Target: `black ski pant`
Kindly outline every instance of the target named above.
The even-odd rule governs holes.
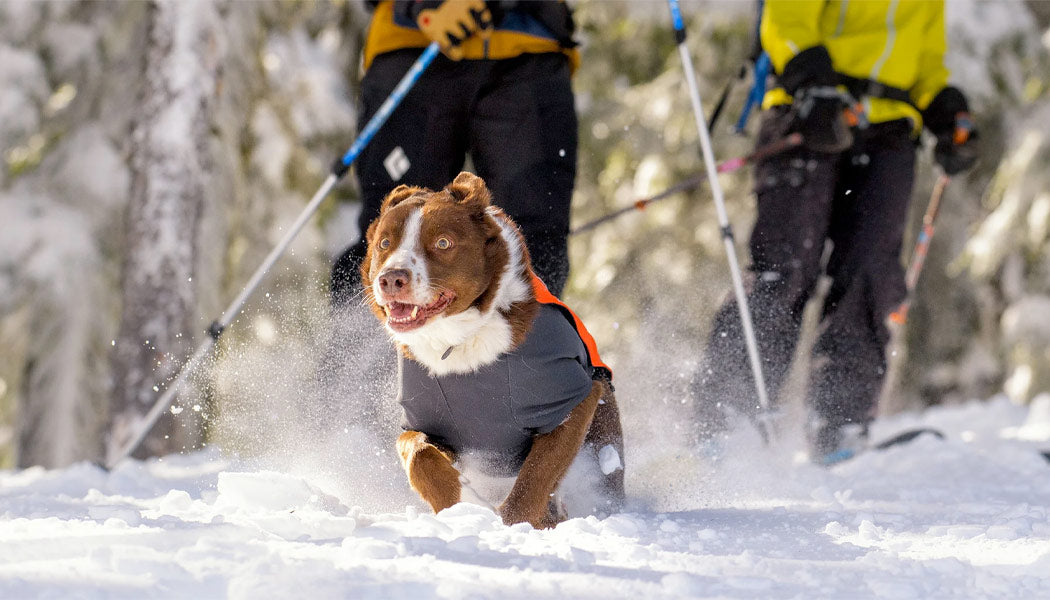
[[[438,190],[449,184],[462,169],[469,154],[475,173],[487,182],[494,201],[521,227],[536,272],[554,294],[560,296],[569,272],[567,244],[571,197],[575,181],[578,132],[568,57],[559,53],[523,55],[512,59],[452,61],[440,54],[361,154],[354,167],[364,203],[358,222],[362,237],[339,257],[332,270],[332,300],[339,305],[358,292],[360,278],[359,267],[366,251],[365,231],[378,214],[383,198],[398,184],[418,185]],[[358,126],[362,129],[420,54],[420,50],[403,50],[377,56],[362,80],[362,109]]]
[[[757,217],[749,242],[751,260],[747,294],[771,402],[775,401],[789,369],[798,342],[805,305],[814,293],[823,271],[832,282],[823,304],[818,337],[814,348],[808,400],[817,418],[833,428],[848,423],[867,423],[873,418],[887,367],[885,351],[890,336],[885,320],[906,296],[901,249],[914,176],[915,145],[910,136],[910,123],[904,120],[874,125],[855,133],[854,147],[840,154],[822,154],[799,148],[766,159],[755,166]],[[700,416],[701,437],[725,428],[725,408],[753,416],[759,407],[736,300],[727,301],[718,312],[700,369],[692,384]],[[758,139],[759,148],[780,138],[790,130],[793,115],[785,107],[766,112]],[[830,241],[830,252],[824,265],[825,244]]]

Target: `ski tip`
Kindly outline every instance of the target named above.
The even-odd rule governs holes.
[[[896,435],[873,446],[876,450],[883,450],[898,445],[910,442],[919,437],[925,434],[931,435],[938,439],[945,440],[945,434],[937,429],[923,427],[905,431]]]
[[[924,427],[908,430],[880,442],[859,450],[850,448],[840,449],[816,458],[812,461],[821,466],[829,467],[853,458],[862,452],[885,450],[889,448],[908,443],[923,435],[927,434],[942,440],[946,437],[944,433],[936,429]]]

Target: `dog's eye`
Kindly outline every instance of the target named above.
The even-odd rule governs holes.
[[[391,243],[389,239],[387,238],[383,238],[379,243],[379,248],[382,249],[386,249],[390,247]]]
[[[445,237],[440,237],[435,243],[435,247],[440,250],[446,250],[452,247],[452,243],[449,239]]]

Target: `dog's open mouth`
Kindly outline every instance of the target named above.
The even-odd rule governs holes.
[[[448,291],[442,291],[434,302],[426,305],[419,305],[392,301],[384,306],[387,316],[387,325],[396,332],[403,332],[413,330],[425,324],[430,318],[443,312],[454,299],[455,295]]]

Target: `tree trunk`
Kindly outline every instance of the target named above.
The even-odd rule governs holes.
[[[1026,0],[1025,4],[1033,16],[1039,28],[1044,30],[1050,27],[1050,4],[1044,0]]]
[[[114,381],[107,448],[111,459],[137,431],[140,421],[189,355],[200,328],[197,317],[196,272],[199,259],[199,233],[209,177],[215,168],[211,150],[212,122],[220,74],[221,56],[219,18],[211,1],[155,0],[149,5],[149,29],[144,66],[144,85],[131,142],[132,181],[126,228],[126,258],[122,278],[123,305],[120,328],[113,357]],[[189,386],[177,396],[172,410],[165,412],[135,456],[159,455],[197,447],[203,441],[202,401]]]

